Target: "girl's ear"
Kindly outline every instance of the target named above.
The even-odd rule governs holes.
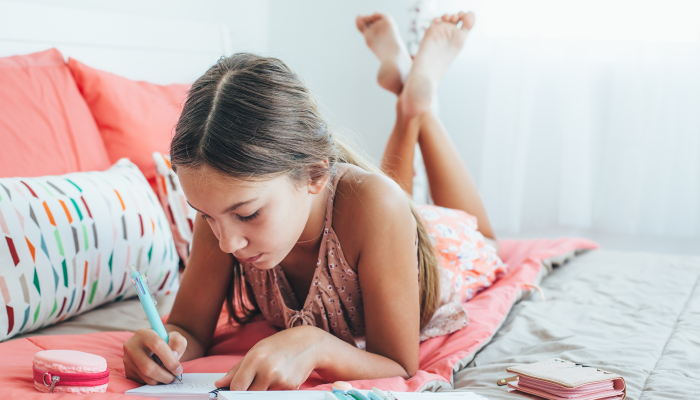
[[[308,192],[311,194],[317,194],[321,193],[326,186],[328,182],[330,176],[329,171],[329,163],[327,158],[309,167],[309,175]]]

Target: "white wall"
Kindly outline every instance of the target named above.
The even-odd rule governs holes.
[[[363,145],[374,160],[378,161],[395,120],[395,96],[379,87],[376,82],[376,74],[379,62],[367,47],[363,37],[355,28],[355,17],[359,14],[368,14],[379,10],[393,14],[402,28],[408,25],[408,1],[318,1],[296,1],[272,0],[270,4],[270,31],[268,53],[283,60],[302,77],[322,106],[322,110],[333,126],[341,130],[349,130],[360,137]]]
[[[241,51],[266,52],[268,39],[269,2],[265,0],[246,1],[242,0],[121,0],[117,1],[97,0],[22,0],[21,4],[28,4],[49,5],[110,12],[175,20],[205,22],[223,24],[228,28],[230,39],[230,52]]]

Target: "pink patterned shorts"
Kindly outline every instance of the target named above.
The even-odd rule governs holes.
[[[440,267],[446,271],[456,292],[461,296],[462,301],[468,301],[480,291],[490,286],[493,282],[506,273],[507,265],[503,263],[496,253],[496,249],[484,239],[483,235],[477,230],[477,218],[463,211],[431,205],[422,205],[418,207],[432,242],[436,250]]]

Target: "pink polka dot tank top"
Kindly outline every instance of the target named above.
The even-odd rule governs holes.
[[[301,325],[314,325],[355,346],[364,348],[365,327],[361,290],[357,273],[347,263],[340,243],[332,225],[334,193],[342,173],[338,173],[334,179],[332,192],[328,199],[325,224],[317,263],[310,290],[303,304],[299,303],[280,265],[268,270],[257,269],[251,264],[243,264],[245,279],[253,289],[257,304],[266,319],[278,328],[289,328]],[[468,326],[468,316],[461,304],[489,285],[504,272],[506,267],[497,256],[494,248],[486,242],[476,228],[476,218],[462,211],[432,206],[419,206],[420,211],[438,256],[440,275],[440,297],[438,307],[431,320],[420,332],[420,341],[447,334]],[[418,274],[417,265],[410,265],[406,268],[414,268]]]

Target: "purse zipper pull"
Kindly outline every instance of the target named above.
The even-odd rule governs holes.
[[[516,381],[520,378],[519,377],[518,375],[510,377],[499,379],[497,382],[498,385],[501,386],[505,385],[509,382]]]
[[[56,384],[56,383],[60,381],[60,377],[55,375],[51,377],[51,384],[49,388],[49,393],[52,393]]]

